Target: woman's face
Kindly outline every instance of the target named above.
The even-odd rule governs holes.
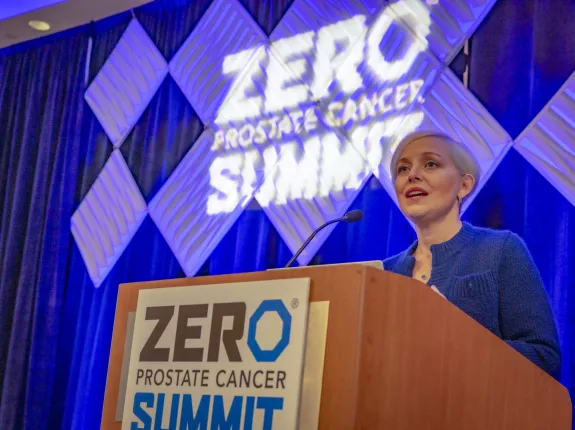
[[[469,175],[462,176],[457,169],[452,158],[449,145],[437,137],[427,136],[416,140],[407,145],[401,153],[396,166],[395,190],[401,210],[406,216],[414,222],[432,222],[443,218],[453,211],[459,212],[458,196],[463,199],[470,191],[473,184],[473,178]]]

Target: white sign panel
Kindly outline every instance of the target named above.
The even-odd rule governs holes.
[[[282,280],[144,290],[139,293],[122,426],[122,430],[149,429],[175,430],[179,429],[288,430],[297,428],[309,300],[309,279]]]

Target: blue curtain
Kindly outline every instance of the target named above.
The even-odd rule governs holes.
[[[118,284],[125,282],[183,277],[182,270],[154,223],[147,218],[101,287],[94,289],[70,232],[70,218],[113,150],[102,128],[83,99],[84,92],[120,38],[132,15],[126,13],[76,30],[0,52],[0,406],[1,429],[99,429]],[[471,40],[470,88],[514,138],[529,123],[575,68],[575,47],[563,42],[575,39],[575,6],[567,0],[555,0],[553,9],[544,1],[500,0]],[[564,359],[562,382],[575,393],[573,342],[575,326],[575,269],[568,263],[575,260],[575,208],[517,153],[512,149],[465,215],[466,219],[478,225],[510,229],[524,237],[545,280],[559,327]],[[169,75],[120,150],[145,198],[149,202],[166,181],[204,127]],[[379,183],[372,179],[351,206],[365,211],[361,223],[338,225],[311,264],[380,259],[404,249],[414,238],[413,231]],[[202,268],[200,275],[257,271],[286,264],[290,251],[256,203],[243,213]],[[169,61],[208,7],[210,0],[159,0],[135,10],[135,15]],[[268,35],[292,2],[281,0],[243,0],[244,5]],[[459,67],[461,55],[452,67]]]
[[[0,121],[1,125],[0,179],[0,424],[7,429],[44,428],[51,410],[50,405],[60,368],[59,347],[69,292],[67,274],[71,248],[70,218],[77,202],[75,184],[82,161],[80,154],[83,145],[80,135],[83,114],[84,62],[88,37],[84,34],[72,34],[65,40],[55,41],[41,47],[20,51],[14,50],[0,59]]]

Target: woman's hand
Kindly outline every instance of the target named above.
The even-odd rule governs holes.
[[[432,284],[431,289],[445,299],[447,298],[439,291],[435,285],[433,285]]]

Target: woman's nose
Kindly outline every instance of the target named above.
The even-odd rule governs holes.
[[[410,171],[409,173],[409,177],[408,178],[409,182],[416,182],[421,180],[420,173],[418,168],[414,166]]]

